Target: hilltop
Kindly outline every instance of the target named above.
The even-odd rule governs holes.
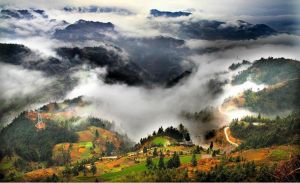
[[[22,113],[10,124],[1,130],[0,136],[1,142],[1,160],[3,158],[8,167],[1,167],[1,174],[16,174],[11,178],[18,179],[22,177],[23,173],[44,167],[48,167],[65,165],[71,162],[76,162],[96,158],[100,156],[110,156],[124,151],[131,146],[131,142],[126,135],[120,134],[114,130],[115,126],[112,122],[106,120],[93,117],[84,118],[77,116],[79,109],[89,104],[80,97],[70,100],[66,100],[60,103],[53,102],[42,107],[36,111],[26,111]],[[39,119],[43,125],[37,126]]]
[[[190,132],[205,136],[201,144],[196,144],[198,139],[193,139],[188,129],[182,123],[178,127],[170,126],[165,129],[161,127],[135,144],[124,134],[117,133],[118,128],[114,123],[107,120],[91,116],[83,117],[79,115],[81,110],[91,104],[81,97],[47,104],[36,110],[24,111],[0,132],[1,162],[0,170],[1,180],[8,181],[129,181],[293,181],[297,181],[297,171],[293,172],[299,165],[299,113],[297,109],[297,95],[299,79],[296,74],[298,65],[297,61],[268,58],[256,61],[249,67],[237,75],[233,81],[242,81],[245,77],[253,82],[260,83],[268,82],[265,89],[258,91],[248,90],[226,101],[223,106],[234,104],[238,107],[247,107],[252,110],[258,110],[263,113],[286,110],[295,110],[295,112],[273,118],[259,114],[258,116],[246,116],[241,119],[235,119],[227,126],[219,126],[213,125],[215,121],[222,123],[225,119],[219,108],[209,107],[193,113],[183,111],[180,116],[194,125],[199,125]],[[273,69],[278,71],[278,76],[271,81],[268,79],[276,74],[267,68],[268,64]],[[234,70],[242,65],[236,64],[230,68]],[[209,129],[200,127],[209,126]],[[282,71],[279,67],[287,69]],[[251,63],[245,62],[248,66]]]
[[[290,80],[299,78],[300,68],[300,62],[296,60],[283,58],[276,58],[270,57],[268,58],[262,58],[253,62],[251,66],[245,70],[242,71],[237,74],[234,78],[232,82],[234,84],[241,84],[247,81],[247,80],[252,81],[258,84],[262,84],[260,83],[266,84],[273,85],[277,83]]]
[[[249,109],[254,112],[258,112],[270,115],[272,115],[284,113],[299,109],[300,107],[300,101],[298,96],[298,92],[300,89],[300,62],[296,60],[287,59],[283,58],[273,58],[271,57],[266,59],[261,58],[261,59],[256,61],[248,68],[240,72],[233,78],[232,83],[234,85],[242,84],[248,81],[253,82],[257,84],[264,84],[266,85],[264,89],[256,91],[249,89],[241,93],[237,96],[232,97],[225,100],[223,107],[228,109],[232,107],[243,107]]]

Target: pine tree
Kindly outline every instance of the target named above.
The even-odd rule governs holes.
[[[197,145],[194,150],[195,155],[196,154],[200,154],[201,149],[199,149],[201,148]]]
[[[97,129],[95,132],[95,137],[98,138],[99,137],[99,133]]]
[[[152,136],[156,136],[156,131],[153,131]]]
[[[74,166],[72,169],[72,172],[73,176],[78,176],[79,174],[78,170],[78,166]]]
[[[146,163],[146,167],[149,169],[152,169],[153,167],[153,162],[151,157],[147,157]]]
[[[164,161],[164,157],[162,153],[163,152],[161,152],[158,164],[158,168],[160,169],[164,169],[165,168]]]
[[[184,127],[182,123],[180,123],[178,127],[178,128],[181,133],[183,133],[185,129],[184,128]]]
[[[191,139],[190,138],[190,134],[188,133],[186,133],[185,139],[186,141],[190,141]]]
[[[197,161],[195,153],[193,153],[191,161],[191,163],[193,167],[197,166]]]
[[[87,171],[85,166],[83,166],[82,171],[84,176],[88,175],[87,174]]]
[[[163,127],[160,127],[157,134],[160,135],[164,133]]]
[[[213,150],[212,153],[212,157],[216,157],[216,153],[217,154],[215,150]]]
[[[167,163],[167,168],[174,168],[174,158],[173,158],[169,159],[169,161]]]
[[[158,155],[157,148],[154,148],[153,155],[153,157],[157,157]]]
[[[181,163],[180,162],[180,158],[178,154],[179,153],[174,152],[174,156],[173,154],[174,160],[174,167],[176,168],[180,167]]]
[[[145,146],[143,149],[143,153],[146,154],[147,152],[147,148]]]
[[[170,158],[167,164],[167,168],[176,168],[180,167],[180,158],[178,154],[179,153],[174,152],[174,153],[171,159]]]
[[[260,120],[261,118],[261,113],[259,113],[257,118]]]
[[[93,177],[97,172],[97,168],[93,162],[91,169],[91,173],[92,171]]]

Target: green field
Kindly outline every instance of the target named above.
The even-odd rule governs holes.
[[[274,161],[278,161],[287,159],[289,155],[289,152],[282,150],[273,150],[270,154],[270,159]]]
[[[1,162],[0,165],[0,170],[6,170],[12,167],[13,166],[13,162],[11,161],[7,161],[5,162]]]
[[[82,147],[89,148],[93,147],[93,143],[89,141],[85,142],[80,142],[78,143],[79,147]]]
[[[156,137],[150,142],[154,145],[161,145],[165,146],[170,144],[170,142],[168,138],[164,137]]]

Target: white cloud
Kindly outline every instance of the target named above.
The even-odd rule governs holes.
[[[23,96],[34,95],[37,93],[43,92],[44,88],[52,83],[54,81],[42,75],[42,72],[23,69],[23,67],[6,64],[1,64],[0,71],[0,78],[1,98],[7,99],[8,100],[19,97]]]
[[[283,57],[300,59],[299,44],[299,37],[291,35],[277,35],[255,40],[235,41],[221,41],[187,40],[186,46],[194,51],[183,63],[194,61],[196,72],[182,84],[169,89],[160,88],[148,89],[141,87],[131,87],[120,84],[108,85],[103,82],[99,75],[105,75],[105,69],[79,71],[74,77],[80,79],[80,83],[68,94],[67,98],[76,97],[83,94],[86,99],[92,102],[91,106],[82,111],[82,115],[93,115],[116,121],[133,139],[137,140],[161,126],[175,125],[182,121],[179,117],[181,110],[196,112],[209,105],[220,105],[225,97],[230,96],[232,91],[236,92],[241,90],[237,90],[226,84],[224,95],[217,97],[208,90],[206,83],[209,79],[216,77],[216,73],[224,72],[232,62],[238,61],[237,57],[251,61],[264,57]],[[50,19],[65,20],[72,23],[80,19],[105,22],[111,22],[116,25],[121,34],[134,37],[143,36],[169,35],[176,37],[178,22],[195,21],[202,19],[233,20],[244,18],[251,20],[259,21],[261,17],[268,16],[263,14],[265,7],[280,7],[281,1],[267,0],[263,2],[257,0],[249,1],[242,0],[238,1],[230,0],[223,1],[215,0],[210,1],[188,0],[165,1],[159,0],[146,1],[142,3],[138,0],[127,1],[121,0],[97,1],[99,0],[79,1],[64,0],[60,1],[36,0],[31,1],[15,0],[2,0],[0,4],[8,4],[22,8],[31,7],[44,8]],[[38,50],[46,56],[55,56],[53,49],[59,46],[70,46],[74,44],[54,41],[50,34],[61,24],[40,18],[32,20],[8,20],[1,22],[0,28],[17,27],[15,31],[19,37],[13,38],[0,37],[0,42],[23,44],[34,50]],[[2,64],[0,68],[0,74],[1,98],[8,100],[21,96],[30,100],[37,93],[47,92],[46,87],[52,84],[53,79],[45,77],[41,72],[28,70],[15,66]],[[137,14],[126,16],[122,16],[112,13],[99,14],[95,13],[68,13],[60,10],[64,5],[79,6],[97,5],[102,6],[114,6],[129,9]],[[153,7],[160,10],[175,11],[194,8],[192,17],[182,17],[169,19],[165,18],[148,19],[149,12]],[[222,50],[209,54],[197,54],[198,50],[214,46]],[[91,41],[83,43],[76,43],[73,45],[98,45],[103,43]],[[160,29],[166,27],[173,28],[170,32],[162,33]],[[222,26],[236,26],[236,23],[228,22]],[[223,74],[219,76],[223,79],[229,78],[230,74]],[[281,14],[288,14],[290,10],[286,8]],[[255,16],[255,12],[260,12],[260,16]]]

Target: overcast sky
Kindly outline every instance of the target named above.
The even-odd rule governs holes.
[[[105,7],[118,7],[128,9],[137,15],[131,19],[128,17],[116,17],[109,15],[110,18],[113,23],[118,24],[120,19],[120,24],[126,22],[131,22],[136,24],[149,14],[150,9],[155,9],[171,11],[192,11],[194,17],[206,19],[226,20],[244,20],[253,23],[264,23],[279,31],[300,34],[300,0],[253,0],[249,1],[241,0],[180,0],[149,0],[145,1],[137,0],[86,0],[82,1],[74,0],[33,0],[29,1],[19,0],[1,0],[0,6],[5,7],[28,8],[39,8],[47,10],[51,18],[59,19],[62,18],[58,12],[53,12],[53,10],[60,10],[65,6],[72,6],[76,7],[81,6],[88,6],[93,5]],[[85,19],[108,20],[108,18],[95,18],[101,15],[83,15],[82,18]],[[76,21],[76,16],[62,16],[69,21]],[[121,18],[125,18],[129,21],[122,21]]]

